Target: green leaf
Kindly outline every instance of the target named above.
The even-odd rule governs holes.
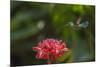
[[[69,51],[64,53],[64,55],[63,55],[56,59],[58,60],[56,60],[58,63],[63,62],[69,63],[72,62],[72,51],[70,49]]]

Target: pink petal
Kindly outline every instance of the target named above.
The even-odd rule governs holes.
[[[40,51],[42,49],[38,47],[33,47],[32,49],[36,51]]]

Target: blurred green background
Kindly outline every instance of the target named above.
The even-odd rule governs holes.
[[[14,66],[18,65],[22,66],[29,65],[34,65],[47,64],[47,61],[45,60],[40,60],[35,58],[36,52],[32,51],[32,47],[37,45],[38,42],[46,38],[53,38],[60,39],[66,42],[67,45],[70,50],[69,52],[60,58],[57,59],[58,63],[67,63],[80,62],[84,62],[95,61],[95,6],[89,5],[81,5],[77,4],[77,5],[70,4],[66,4],[48,3],[33,2],[17,1],[11,1],[11,18],[10,27],[11,47],[11,65]],[[85,27],[81,27],[83,26],[87,26]],[[88,24],[85,23],[88,22]],[[81,26],[79,26],[80,24]]]

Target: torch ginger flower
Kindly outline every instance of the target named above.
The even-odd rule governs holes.
[[[39,42],[37,47],[33,47],[33,50],[36,51],[37,51],[36,58],[39,59],[47,59],[48,61],[48,63],[54,62],[56,59],[57,57],[58,59],[58,57],[63,55],[65,51],[68,51],[68,47],[67,49],[65,42],[62,42],[62,40],[52,39],[48,39],[44,40],[40,42]]]

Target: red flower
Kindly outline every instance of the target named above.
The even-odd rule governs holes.
[[[64,54],[65,51],[68,51],[68,47],[67,49],[66,46],[65,42],[62,42],[62,40],[51,39],[47,39],[45,40],[44,40],[40,42],[39,42],[37,47],[33,47],[33,50],[36,51],[37,51],[36,58],[39,59],[47,59],[52,61],[56,59],[58,57]]]

